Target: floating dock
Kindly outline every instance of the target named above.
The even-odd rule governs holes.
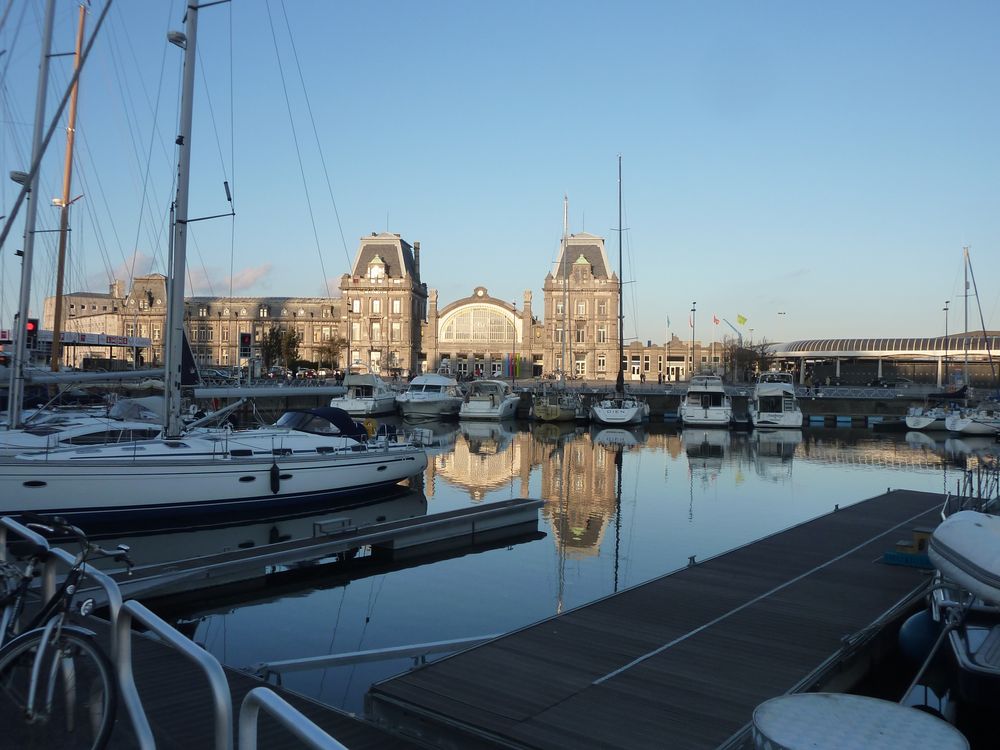
[[[925,569],[883,563],[883,554],[916,529],[936,526],[945,497],[932,493],[891,491],[563,614],[372,686],[366,698],[367,715],[386,728],[435,748],[535,748],[541,750],[592,748],[671,748],[677,750],[742,746],[755,707],[774,696],[813,689],[845,690],[871,666],[865,662],[885,624],[915,606],[930,577]]]

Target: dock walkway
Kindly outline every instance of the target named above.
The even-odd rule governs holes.
[[[928,581],[926,570],[883,564],[882,555],[917,527],[934,527],[944,498],[934,493],[891,491],[502,637],[431,664],[373,685],[366,698],[367,713],[394,731],[406,732],[431,746],[453,748],[665,748],[702,750],[728,745],[746,729],[754,708],[768,698],[826,683],[844,666],[845,644],[869,630],[888,612],[915,597]]]

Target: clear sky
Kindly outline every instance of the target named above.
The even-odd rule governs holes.
[[[687,339],[690,303],[697,301],[697,338],[706,340],[732,333],[714,314],[758,339],[879,335],[933,336],[945,333],[944,302],[950,300],[949,332],[963,327],[962,246],[968,244],[987,328],[1000,328],[1000,44],[1000,5],[995,2],[506,2],[327,2],[303,0],[238,0],[200,11],[191,216],[226,213],[224,179],[232,185],[237,217],[193,224],[188,294],[323,295],[345,273],[363,235],[388,229],[422,245],[422,277],[445,305],[484,284],[495,297],[513,301],[533,289],[536,315],[542,312],[541,286],[559,248],[563,193],[569,196],[571,230],[604,235],[613,265],[618,261],[617,154],[623,157],[626,335],[663,342],[669,316],[672,332]],[[181,27],[182,3],[117,0],[82,76],[74,184],[73,231],[67,291],[106,290],[110,277],[165,270],[182,52],[165,41],[166,30]],[[0,158],[5,173],[28,165],[43,0],[15,2],[0,32],[3,121]],[[9,324],[16,306],[22,226],[20,218],[0,255],[0,326]],[[37,241],[32,310],[53,290],[55,234],[46,233]],[[45,159],[41,195],[60,196],[65,137],[60,129]],[[54,51],[71,51],[77,16],[76,3],[59,0]],[[71,73],[71,57],[53,59],[50,114]],[[16,195],[14,183],[0,179],[0,213],[8,213]],[[59,215],[47,200],[39,209],[40,230],[56,228]],[[87,26],[91,31],[105,0],[94,0]],[[981,328],[972,297],[969,328]]]

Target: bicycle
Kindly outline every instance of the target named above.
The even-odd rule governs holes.
[[[0,713],[4,746],[23,748],[103,748],[111,735],[117,706],[117,683],[113,666],[90,630],[68,622],[75,596],[86,573],[87,560],[106,557],[125,563],[130,571],[133,565],[126,544],[110,551],[90,542],[82,530],[57,517],[46,518],[26,513],[21,515],[24,526],[43,535],[75,538],[81,547],[61,585],[50,599],[40,603],[31,582],[40,575],[52,553],[46,546],[31,541],[17,542],[23,567],[0,560],[0,646]],[[28,605],[39,603],[39,610],[29,618],[23,633],[20,626]],[[95,602],[89,598],[76,607],[82,617],[90,614]]]

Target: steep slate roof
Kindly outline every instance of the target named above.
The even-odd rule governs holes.
[[[553,278],[561,278],[572,275],[572,265],[583,255],[593,268],[593,273],[596,278],[610,278],[614,275],[607,258],[603,238],[587,233],[579,233],[568,236],[566,246],[560,249],[560,254],[552,273]],[[564,268],[564,261],[569,265]]]
[[[380,256],[387,265],[387,276],[391,278],[401,278],[407,275],[412,277],[416,276],[413,258],[412,246],[396,234],[386,232],[361,238],[360,245],[355,261],[352,267],[352,276],[361,277],[367,276],[369,263],[374,259],[376,255]]]

